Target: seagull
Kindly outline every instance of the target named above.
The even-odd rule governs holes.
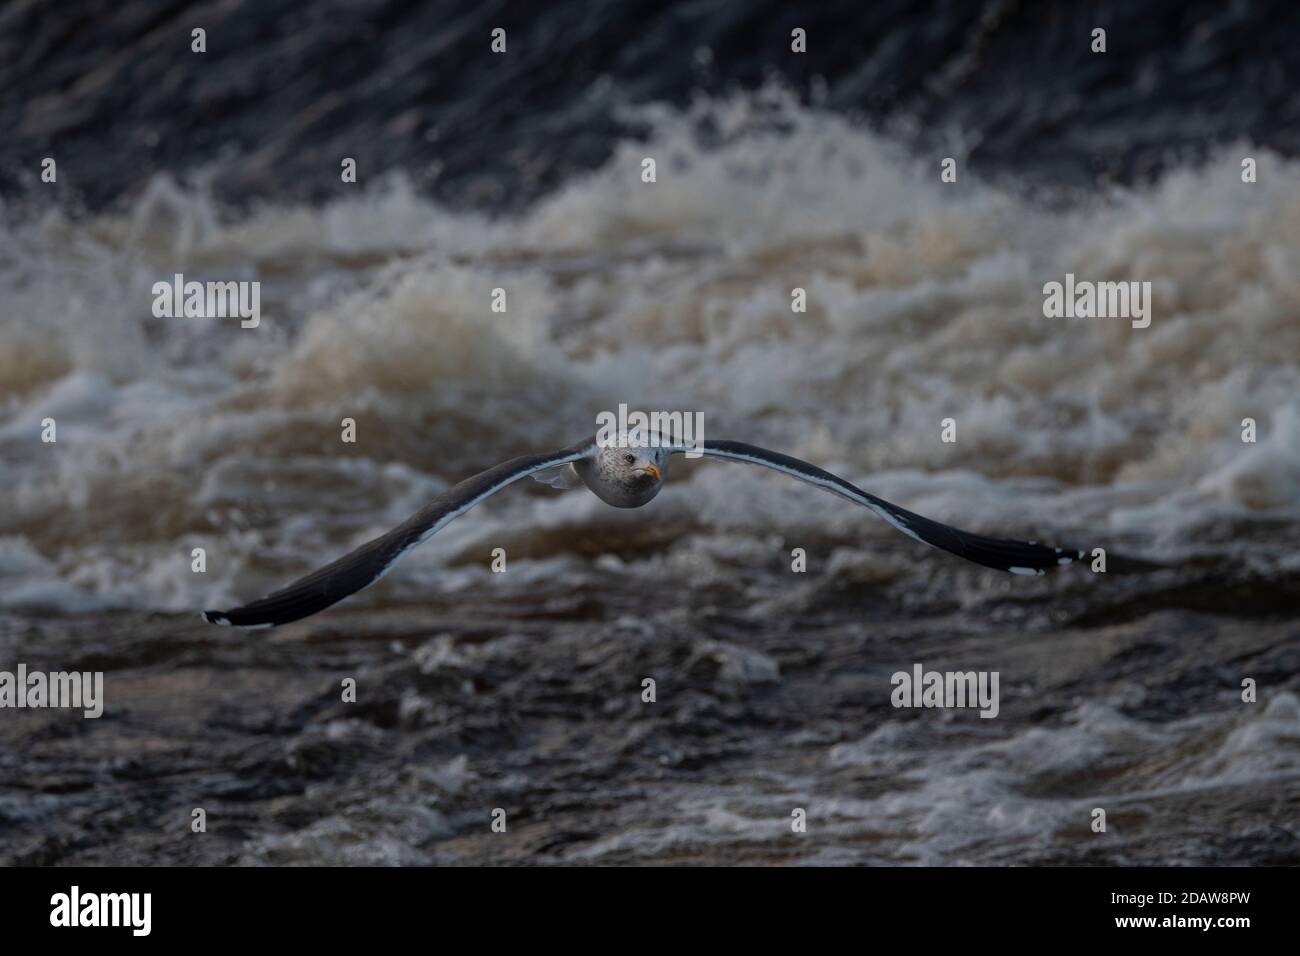
[[[451,522],[507,486],[529,476],[558,488],[585,486],[604,502],[618,508],[639,508],[653,499],[663,487],[670,455],[688,454],[767,467],[865,506],[907,536],[984,566],[1020,575],[1043,575],[1047,570],[1083,559],[1083,552],[977,535],[918,515],[873,495],[834,474],[795,457],[737,441],[721,440],[682,445],[651,435],[624,433],[614,440],[597,436],[556,452],[513,458],[466,479],[441,493],[399,526],[264,598],[231,610],[200,612],[208,623],[246,628],[264,628],[282,625],[313,615],[378,582],[405,554]]]

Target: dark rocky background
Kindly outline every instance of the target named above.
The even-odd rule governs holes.
[[[1244,138],[1287,155],[1300,149],[1300,57],[1296,45],[1300,8],[1289,2],[963,2],[786,3],[518,2],[451,3],[404,0],[327,0],[313,3],[80,0],[16,0],[0,10],[0,191],[12,197],[24,193],[45,155],[58,158],[66,201],[97,208],[132,197],[157,171],[210,175],[217,196],[230,203],[315,201],[336,192],[338,158],[353,156],[367,177],[397,169],[453,207],[513,207],[606,160],[619,139],[638,133],[638,121],[620,115],[620,107],[656,101],[682,105],[694,95],[752,88],[774,78],[831,109],[866,118],[920,148],[967,152],[984,177],[1047,190],[1148,178],[1171,163],[1202,155],[1212,145]],[[1107,28],[1108,54],[1091,54],[1088,37],[1094,25]],[[791,54],[789,35],[796,25],[808,30],[808,54]],[[507,55],[489,52],[490,30],[507,29]],[[207,54],[190,53],[190,30],[207,29]]]

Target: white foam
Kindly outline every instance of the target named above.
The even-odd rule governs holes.
[[[0,223],[11,257],[0,262],[7,321],[0,328],[0,535],[24,536],[90,595],[176,608],[198,598],[177,549],[206,534],[224,575],[202,593],[239,598],[281,583],[298,555],[355,542],[360,529],[383,530],[413,498],[380,473],[393,462],[449,482],[497,458],[562,446],[594,431],[596,411],[633,405],[703,411],[707,436],[741,439],[807,457],[908,508],[981,533],[1092,541],[1119,532],[1174,554],[1218,515],[1292,517],[1300,510],[1299,296],[1300,165],[1258,149],[1260,181],[1242,190],[1232,149],[1147,187],[1055,212],[968,178],[960,191],[939,189],[931,160],[909,158],[880,136],[767,91],[758,97],[698,102],[685,113],[651,111],[651,141],[624,143],[602,170],[574,179],[530,210],[494,219],[442,209],[396,178],[321,207],[264,208],[232,221],[205,196],[161,179],[127,215]],[[700,475],[688,486],[670,486],[649,508],[664,518],[677,508],[720,535],[795,526],[876,534],[858,509],[789,482]],[[217,320],[153,320],[149,284],[175,273],[264,280],[263,327],[251,331]],[[1155,281],[1152,327],[1043,318],[1041,282],[1066,273]],[[310,460],[368,461],[372,477],[342,478],[350,503]],[[652,186],[629,188],[647,151],[681,159]],[[701,150],[691,131],[705,114],[730,134],[718,151]],[[337,434],[344,415],[358,419],[359,444],[344,449]],[[43,417],[58,419],[58,444],[38,441]],[[1258,419],[1259,443],[1239,440],[1243,417]],[[808,313],[791,312],[790,289],[808,289]],[[938,440],[943,418],[957,418],[958,442]],[[507,312],[489,310],[494,287],[508,289]]]

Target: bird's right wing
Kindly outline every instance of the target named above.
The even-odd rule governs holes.
[[[411,549],[431,536],[447,524],[501,489],[536,472],[575,461],[588,454],[588,442],[565,450],[543,455],[525,456],[509,460],[463,481],[438,495],[427,505],[396,528],[364,544],[328,565],[255,602],[227,611],[204,611],[201,616],[210,623],[252,628],[277,626],[312,615],[375,583]]]
[[[555,466],[551,466],[535,472],[531,476],[534,480],[557,489],[566,490],[582,487],[583,483],[571,462]]]

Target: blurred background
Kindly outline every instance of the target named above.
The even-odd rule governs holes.
[[[1300,861],[1300,218],[1300,9],[1285,3],[555,3],[16,3],[0,22],[0,669],[105,670],[106,716],[94,722],[65,711],[0,712],[0,863],[317,863],[1294,864]],[[251,600],[392,526],[451,483],[503,459],[574,443],[617,405],[705,413],[705,436],[755,442],[809,459],[903,506],[974,531],[1108,550],[1108,571],[1013,579],[916,545],[861,509],[779,476],[728,464],[675,461],[666,490],[646,509],[620,513],[585,492],[516,486],[436,535],[375,588],[322,615],[271,633],[207,627],[194,612]],[[928,669],[1000,671],[1001,716],[892,709],[889,676],[919,661]],[[1077,278],[1152,282],[1153,324],[1043,317],[1043,283]],[[185,279],[261,282],[261,321],[153,317],[152,284]],[[488,831],[493,807],[509,812],[508,837]],[[808,834],[790,833],[792,808],[808,810]],[[358,680],[358,703],[339,701],[342,678]],[[939,182],[942,158],[957,159],[958,182]],[[791,573],[791,548],[807,550],[808,573]],[[494,547],[507,549],[508,573],[489,572]],[[1090,831],[1092,808],[1107,809],[1108,833]],[[808,313],[791,313],[793,287],[807,289]],[[357,443],[340,443],[342,418],[357,420]],[[957,443],[938,440],[945,417],[957,419]],[[1259,682],[1258,703],[1240,701],[1245,677]],[[508,312],[490,311],[494,287],[507,289]],[[356,159],[358,183],[340,181],[343,158]],[[56,419],[57,443],[40,442],[42,419]],[[790,52],[794,28],[807,30],[807,54]],[[1093,28],[1106,28],[1107,53],[1091,53]],[[493,28],[506,29],[507,53],[490,52]],[[43,158],[57,160],[57,183],[40,181]],[[189,832],[201,805],[209,832]]]

